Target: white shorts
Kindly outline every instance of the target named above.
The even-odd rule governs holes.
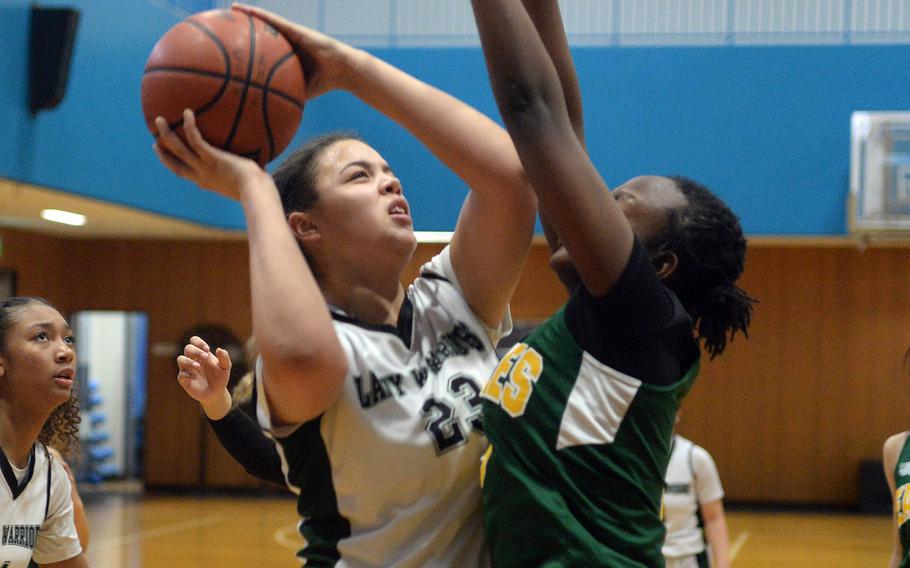
[[[666,558],[666,568],[700,568],[707,565],[707,561],[703,552],[702,554],[673,558]]]

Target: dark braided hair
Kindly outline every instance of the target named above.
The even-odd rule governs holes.
[[[78,444],[78,436],[80,419],[78,402],[74,388],[68,400],[54,409],[44,424],[38,436],[39,441],[48,446],[52,446],[66,456],[76,454],[70,450],[74,450]],[[41,297],[9,297],[0,302],[0,354],[7,355],[7,332],[15,321],[14,316],[15,312],[28,305],[39,304],[54,308],[51,304]]]
[[[667,227],[661,242],[648,246],[652,256],[668,252],[674,253],[678,259],[677,269],[663,282],[674,291],[695,322],[696,335],[712,359],[721,353],[737,332],[742,332],[746,337],[755,300],[735,284],[743,271],[746,252],[746,241],[738,219],[726,205],[705,186],[683,176],[666,176],[672,180],[688,202],[688,206],[670,211]]]

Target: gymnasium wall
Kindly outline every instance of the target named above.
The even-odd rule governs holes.
[[[851,111],[910,109],[910,0],[564,0],[564,6],[582,81],[592,158],[612,185],[640,172],[687,173],[712,185],[740,214],[750,235],[842,235],[845,230],[845,200],[849,163],[849,118]],[[900,355],[910,343],[910,247],[858,249],[842,241],[765,240],[752,245],[743,286],[760,299],[749,341],[738,338],[722,358],[707,364],[685,407],[681,430],[714,453],[730,500],[851,505],[857,498],[857,466],[862,459],[877,459],[885,436],[908,427],[904,415],[910,383],[898,373]],[[139,106],[139,83],[144,62],[158,36],[187,13],[215,4],[204,0],[74,0],[66,3],[82,10],[68,93],[60,107],[32,118],[26,109],[27,0],[4,0],[0,7],[0,175],[215,226],[235,229],[243,224],[239,206],[176,179],[154,160]],[[16,269],[20,293],[44,295],[67,312],[100,308],[148,312],[150,343],[145,477],[150,486],[260,486],[226,456],[191,402],[176,384],[173,348],[188,327],[219,322],[243,337],[251,331],[246,244],[233,242],[120,241],[59,239],[0,228],[3,246],[0,267]],[[466,1],[457,0],[264,0],[260,2],[365,47],[496,116]],[[420,230],[450,230],[464,191],[460,183],[401,130],[348,95],[335,92],[308,104],[298,142],[317,132],[355,125],[382,151],[402,179]],[[538,319],[550,314],[565,296],[546,264],[546,251],[536,248],[512,307],[517,319]],[[223,260],[200,269],[196,261],[200,247]],[[437,247],[422,244],[410,272]]]
[[[30,171],[29,163],[33,153],[34,123],[29,117],[27,98],[27,49],[29,20],[27,6],[29,0],[10,0],[0,5],[0,35],[3,39],[0,52],[0,114],[3,118],[0,127],[0,177],[8,177],[16,179],[26,179]]]
[[[685,173],[714,187],[741,214],[748,233],[767,235],[837,235],[845,233],[845,206],[849,161],[849,117],[853,110],[896,110],[910,108],[910,92],[902,79],[910,75],[910,4],[909,0],[664,0],[566,0],[563,4],[582,82],[592,158],[612,186],[638,173]],[[210,225],[234,229],[244,225],[239,206],[172,177],[154,158],[140,108],[140,83],[145,59],[162,33],[189,12],[222,3],[202,0],[69,0],[82,12],[67,95],[59,108],[31,117],[24,109],[28,1],[7,0],[0,25],[4,48],[0,71],[0,175]],[[366,48],[496,117],[467,1],[454,0],[325,0],[303,3],[289,0],[263,0],[258,2]],[[419,230],[452,230],[464,186],[397,126],[371,112],[349,94],[332,93],[309,103],[295,144],[316,133],[355,125],[387,158],[405,184]]]
[[[910,398],[910,378],[899,375],[900,356],[910,343],[910,298],[905,289],[910,277],[910,247],[857,249],[850,245],[765,243],[752,244],[742,286],[760,300],[748,341],[739,336],[720,359],[707,363],[684,408],[680,430],[710,450],[715,457],[730,501],[850,506],[856,503],[858,463],[865,459],[878,459],[885,437],[908,427],[905,409]],[[259,487],[223,451],[203,419],[197,404],[189,399],[176,383],[175,349],[185,330],[202,323],[221,323],[243,338],[251,331],[246,243],[82,240],[58,239],[0,228],[3,250],[0,266],[18,271],[20,293],[44,295],[66,312],[84,308],[141,311],[148,313],[150,347],[145,463],[147,484],[153,487]],[[548,252],[540,244],[534,248],[513,303],[515,320],[535,321],[549,315],[566,297],[547,265]],[[408,270],[408,279],[439,246],[421,244]],[[200,246],[209,258],[219,258],[200,271],[198,264]]]

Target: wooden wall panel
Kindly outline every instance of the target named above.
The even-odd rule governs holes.
[[[910,392],[910,378],[901,374],[900,357],[910,344],[910,248],[856,250],[848,247],[752,247],[743,286],[760,299],[748,341],[736,340],[725,355],[708,364],[685,405],[680,431],[707,447],[716,458],[729,498],[736,500],[805,503],[850,504],[857,499],[858,463],[864,459],[880,459],[881,446],[887,435],[910,427],[906,410]]]
[[[145,460],[146,480],[149,485],[198,485],[205,480],[201,458],[206,428],[198,404],[188,398],[177,383],[175,358],[181,337],[191,327],[204,323],[223,324],[243,340],[250,332],[248,259],[246,242],[220,242],[91,240],[61,239],[2,229],[4,250],[0,265],[16,269],[19,277],[19,293],[45,296],[66,313],[78,310],[121,310],[146,312],[149,316],[149,352]]]
[[[707,448],[717,460],[729,500],[846,505],[856,502],[858,463],[865,459],[878,459],[885,437],[910,426],[905,410],[910,400],[910,378],[900,373],[900,359],[910,340],[910,248],[870,248],[862,251],[847,244],[758,244],[751,246],[742,286],[759,299],[749,339],[737,337],[724,355],[706,365],[684,408],[680,431]],[[248,260],[245,242],[118,241],[58,239],[4,229],[1,266],[17,269],[20,293],[44,295],[68,312],[78,309],[138,310],[149,313],[151,350],[147,409],[146,480],[152,486],[210,485],[260,487],[225,455],[203,421],[199,409],[176,384],[172,348],[187,328],[202,323],[222,323],[243,339],[250,331]],[[534,248],[511,307],[516,320],[539,320],[553,312],[567,296],[547,265],[548,254],[543,244]],[[440,245],[421,245],[406,272],[409,280]]]

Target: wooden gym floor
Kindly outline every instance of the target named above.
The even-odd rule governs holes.
[[[292,568],[300,566],[293,555],[301,541],[296,532],[296,517],[293,500],[279,496],[269,497],[230,496],[204,497],[104,494],[86,496],[87,509],[92,531],[88,559],[93,568],[236,568]],[[733,510],[727,513],[735,568],[835,567],[866,568],[887,565],[890,551],[890,517],[878,515],[856,515],[836,513],[749,512]]]

